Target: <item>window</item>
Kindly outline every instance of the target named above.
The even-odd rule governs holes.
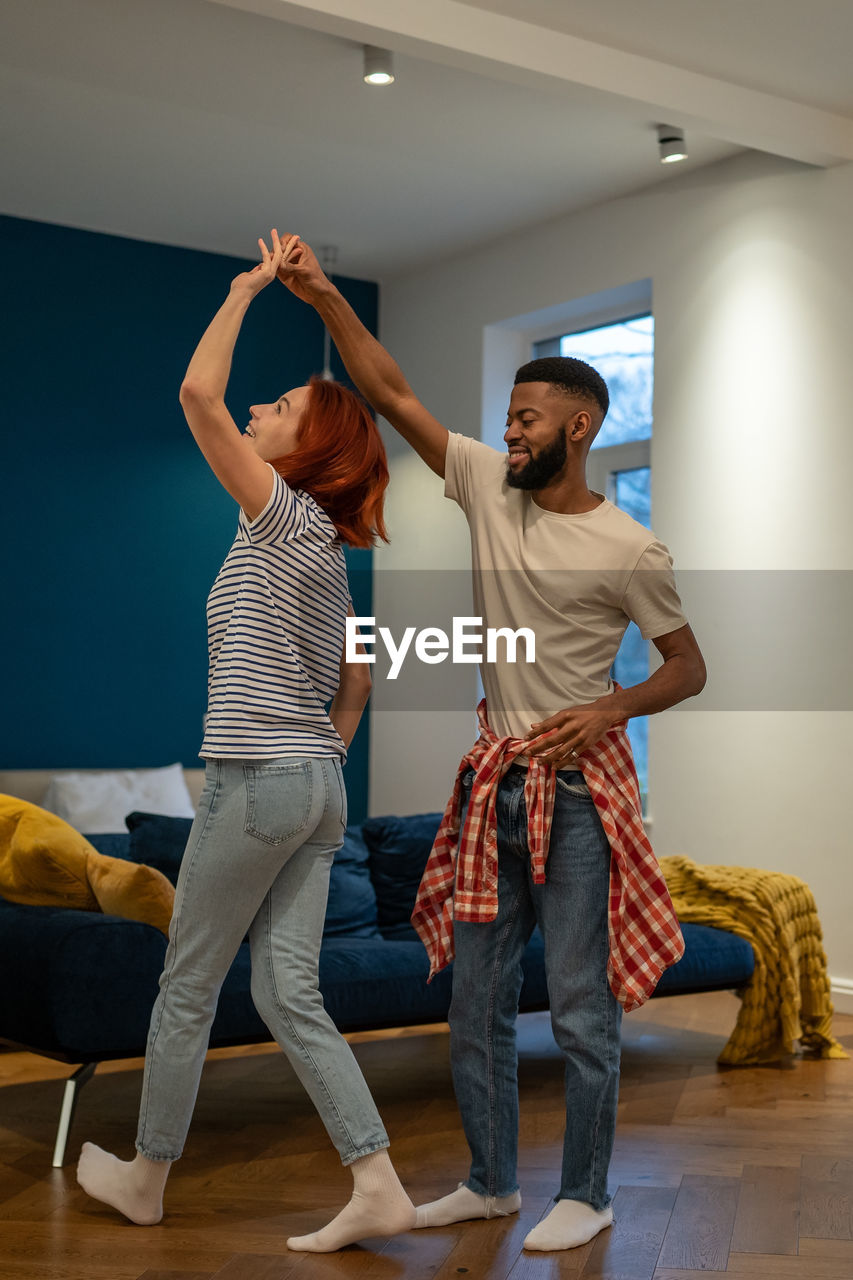
[[[608,384],[610,403],[609,413],[590,451],[587,470],[589,488],[601,493],[646,527],[650,527],[651,483],[650,444],[652,429],[654,321],[652,315],[645,315],[568,334],[534,344],[534,357],[554,355],[573,356],[593,364]],[[634,623],[630,623],[614,663],[613,678],[625,687],[644,681],[649,675],[649,649]],[[648,717],[639,717],[629,721],[628,731],[637,767],[645,811],[648,785]]]

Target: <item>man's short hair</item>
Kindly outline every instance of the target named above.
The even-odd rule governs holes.
[[[516,373],[514,383],[544,382],[577,396],[595,400],[601,410],[603,419],[609,409],[609,394],[605,381],[594,368],[578,358],[554,356],[535,359],[521,366]]]

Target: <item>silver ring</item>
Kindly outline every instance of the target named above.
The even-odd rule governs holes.
[[[575,749],[571,749],[570,752],[571,757],[576,758],[578,753]]]

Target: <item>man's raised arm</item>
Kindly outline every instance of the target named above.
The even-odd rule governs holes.
[[[351,378],[367,401],[406,439],[432,470],[444,477],[448,430],[432,416],[415,396],[398,365],[382,346],[368,331],[334,285],[327,278],[310,247],[297,238],[278,268],[278,277],[292,293],[315,308],[325,323]]]

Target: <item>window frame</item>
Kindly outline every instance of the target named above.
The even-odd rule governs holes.
[[[615,476],[617,472],[646,467],[652,470],[651,457],[651,436],[645,440],[627,442],[623,444],[603,447],[599,449],[591,448],[587,460],[587,483],[589,488],[602,495],[615,504]]]

